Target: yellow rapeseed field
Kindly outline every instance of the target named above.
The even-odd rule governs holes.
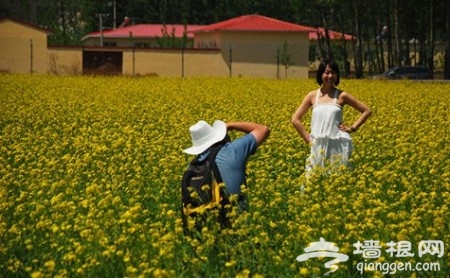
[[[359,98],[373,109],[373,115],[357,133],[353,134],[355,149],[352,160],[353,170],[318,175],[301,191],[305,161],[309,151],[290,123],[290,117],[308,91],[318,88],[313,80],[276,80],[241,78],[141,78],[119,77],[0,75],[0,277],[318,277],[331,270],[323,265],[331,259],[322,255],[305,261],[296,260],[310,244],[323,239],[334,244],[349,259],[337,263],[333,277],[381,277],[388,273],[401,277],[446,277],[450,271],[450,116],[450,83],[401,81],[342,80],[340,87]],[[191,157],[180,151],[190,145],[188,127],[200,119],[232,121],[239,120],[264,123],[272,129],[271,137],[248,162],[248,194],[251,212],[236,216],[233,229],[220,230],[213,218],[201,231],[189,237],[183,235],[180,214],[180,178]],[[352,123],[358,114],[347,108],[344,112],[345,122]],[[412,264],[414,269],[399,269],[402,264]],[[366,252],[358,252],[358,241]]]

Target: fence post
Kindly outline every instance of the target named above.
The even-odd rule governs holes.
[[[133,39],[133,33],[131,32],[129,32],[130,42],[132,50],[132,76],[135,76],[135,47]],[[123,65],[122,66],[123,68]]]
[[[181,49],[181,66],[182,74],[182,78],[184,78],[184,46],[182,46]]]
[[[30,74],[34,73],[33,72],[33,41],[34,40],[30,39]]]
[[[232,77],[232,48],[230,43],[229,46],[229,77]]]
[[[277,61],[277,75],[276,73],[277,79],[280,79],[280,71],[279,73],[280,69],[279,71],[280,63],[280,50],[278,45],[277,48],[277,55],[276,53]]]

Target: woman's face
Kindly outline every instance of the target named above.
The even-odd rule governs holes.
[[[323,74],[322,73],[322,78],[323,84],[330,85],[334,86],[337,79],[337,73],[330,68],[331,67],[327,65]]]

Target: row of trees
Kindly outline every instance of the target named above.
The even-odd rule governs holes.
[[[255,13],[302,25],[318,27],[355,35],[355,41],[332,42],[326,34],[319,38],[317,53],[319,58],[332,57],[341,62],[348,71],[349,53],[352,53],[356,77],[362,77],[364,68],[370,72],[381,72],[394,65],[413,64],[427,65],[432,69],[444,69],[444,77],[450,80],[450,46],[448,38],[450,38],[450,1],[430,0],[292,0],[281,1],[277,0],[139,0],[57,0],[20,0],[2,0],[0,4],[0,15],[21,19],[51,29],[54,34],[50,39],[50,44],[80,45],[82,37],[90,32],[99,30],[101,25],[103,29],[118,28],[125,17],[130,17],[133,23],[184,24],[209,24],[247,14]],[[442,58],[437,58],[439,52],[443,53]]]

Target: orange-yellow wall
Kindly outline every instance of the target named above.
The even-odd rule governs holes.
[[[287,71],[287,77],[304,78],[308,78],[308,62],[309,42],[307,33],[250,32],[246,33],[242,32],[223,32],[220,37],[214,33],[196,34],[195,41],[195,45],[207,45],[215,42],[220,48],[225,61],[229,64],[231,59],[232,76],[256,76],[276,78],[276,77],[285,78],[285,68],[281,61],[277,60],[277,55],[281,54],[282,49],[284,44],[287,43],[287,53],[290,57],[292,62]]]
[[[71,47],[50,47],[47,54],[48,60],[48,64],[47,73],[56,74],[63,74],[76,75],[82,73],[82,49],[78,47],[75,48]]]
[[[0,70],[4,71],[25,73],[26,72],[46,72],[47,42],[47,33],[9,21],[2,21],[0,25]]]
[[[166,49],[154,50],[138,50],[133,52],[132,50],[124,51],[123,56],[123,75],[143,74],[141,75],[154,74],[161,76],[229,76],[227,64],[222,59],[220,51],[215,50],[185,50],[183,55],[182,50],[170,50]]]

